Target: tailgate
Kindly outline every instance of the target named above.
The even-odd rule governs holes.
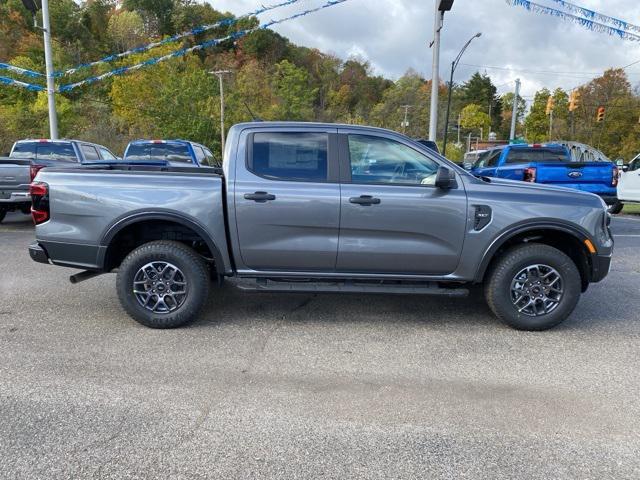
[[[22,159],[0,158],[0,198],[9,198],[11,193],[19,191],[28,191],[30,180],[30,160]]]
[[[553,163],[543,163],[537,164],[536,183],[547,184],[551,184],[593,192],[603,192],[614,187],[612,185],[614,166],[612,163],[604,162],[573,162],[563,163],[555,162]]]

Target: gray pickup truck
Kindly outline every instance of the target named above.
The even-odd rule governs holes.
[[[40,168],[78,163],[112,162],[119,159],[106,148],[96,144],[75,140],[26,139],[15,142],[8,157],[0,157],[0,222],[3,221],[7,212],[18,210],[28,215],[31,205],[31,200],[29,196],[29,184]]]
[[[230,130],[222,168],[181,168],[116,164],[109,166],[47,169],[39,173],[31,187],[37,241],[28,248],[35,261],[86,270],[71,277],[73,283],[107,272],[117,272],[116,290],[123,307],[136,321],[153,328],[178,327],[196,318],[205,304],[211,281],[227,279],[241,288],[261,291],[465,295],[470,285],[484,283],[487,303],[499,318],[517,329],[545,330],[567,319],[590,282],[598,282],[608,274],[613,248],[606,205],[596,195],[523,182],[475,177],[421,144],[395,132],[374,128],[331,124],[258,122],[235,125]]]

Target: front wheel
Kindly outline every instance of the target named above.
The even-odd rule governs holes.
[[[607,209],[609,213],[614,214],[618,214],[623,210],[624,206],[623,202],[617,201],[616,202],[610,205],[609,205]]]
[[[489,273],[485,288],[485,296],[489,306],[496,316],[511,327],[521,330],[540,331],[554,327],[566,319],[573,311],[580,297],[581,291],[581,279],[577,267],[569,257],[558,249],[542,244],[527,244],[512,248],[499,257]]]
[[[116,285],[118,296],[123,307],[134,320],[148,327],[162,329],[179,327],[195,319],[205,305],[209,290],[209,273],[205,261],[192,249],[178,242],[172,241],[155,241],[143,245],[135,249],[124,259],[118,271]]]

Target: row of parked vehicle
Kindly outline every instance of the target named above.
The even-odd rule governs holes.
[[[193,167],[218,166],[220,163],[206,146],[183,140],[137,140],[128,144],[122,158],[118,157],[106,147],[98,144],[76,140],[29,139],[18,141],[13,145],[8,157],[0,157],[0,223],[8,211],[21,211],[26,214],[30,212],[31,203],[29,192],[29,185],[39,170],[45,167],[72,167],[78,165],[94,166],[96,169],[115,162],[132,163],[155,166]]]
[[[621,212],[625,203],[640,203],[640,154],[627,165],[612,162],[605,157],[575,158],[569,146],[557,143],[527,145],[519,144],[500,146],[478,152],[466,159],[465,167],[474,174],[483,177],[492,177],[536,183],[579,190],[595,194],[601,197],[607,204],[610,212],[614,214]]]

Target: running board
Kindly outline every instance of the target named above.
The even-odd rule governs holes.
[[[247,291],[307,293],[371,293],[417,295],[436,295],[454,297],[464,297],[469,294],[469,290],[465,288],[441,288],[436,282],[412,283],[388,282],[372,282],[348,280],[328,281],[291,281],[260,278],[246,279],[231,280],[237,288]]]

